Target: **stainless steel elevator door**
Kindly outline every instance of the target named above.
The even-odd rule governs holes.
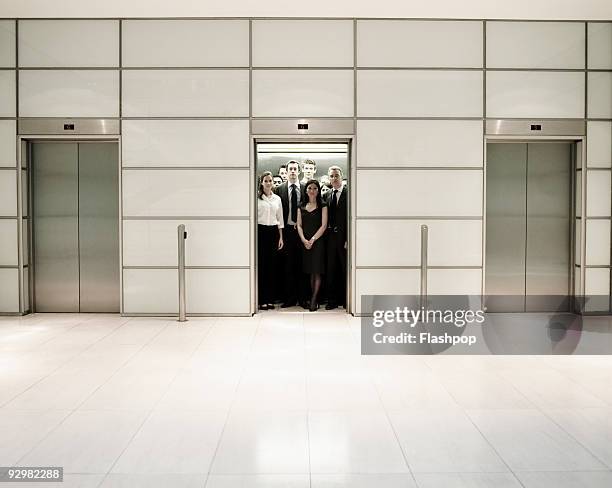
[[[32,162],[33,230],[35,310],[39,312],[79,312],[79,270],[78,243],[79,239],[78,220],[78,148],[76,144],[52,143],[41,143],[32,145]]]
[[[571,223],[570,219],[571,191],[571,145],[566,143],[529,143],[528,148],[527,177],[527,204],[526,281],[526,301],[525,310],[530,312],[569,311]]]
[[[80,267],[80,312],[119,312],[119,266],[118,149],[115,143],[79,143],[79,245]]]
[[[567,311],[569,307],[571,257],[570,256],[571,228],[570,224],[572,144],[567,143],[491,143],[487,145],[486,255],[485,287],[487,296],[487,309],[492,312],[555,311]]]
[[[118,148],[116,143],[76,143],[38,142],[32,144],[32,177],[34,280],[34,309],[39,312],[119,312],[119,231],[118,208]]]

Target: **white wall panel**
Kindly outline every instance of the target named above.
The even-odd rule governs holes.
[[[482,170],[406,170],[393,173],[383,170],[357,171],[357,185],[359,189],[370,189],[370,191],[360,192],[360,197],[357,201],[357,216],[482,216]]]
[[[156,116],[164,117],[181,116],[209,116],[230,117],[249,116],[249,70],[139,70],[131,71],[123,71],[122,99],[123,103],[123,115],[143,117]]]
[[[119,67],[119,21],[115,20],[20,20],[19,25],[19,67]]]
[[[589,167],[612,167],[612,122],[587,122],[587,158]]]
[[[195,270],[186,270],[187,313],[221,313],[234,314],[249,313],[249,269]],[[123,271],[124,293],[124,313],[178,313],[177,271],[169,269],[127,269]]]
[[[408,71],[380,70],[358,71],[357,80],[357,113],[359,117],[374,116],[405,117],[481,117],[483,97],[482,92],[482,71],[426,71],[412,70]]]
[[[177,270],[167,269],[123,269],[123,287],[124,313],[178,313],[178,279]]]
[[[14,117],[16,113],[16,82],[15,71],[9,70],[0,71],[0,117]]]
[[[585,23],[549,22],[494,22],[487,22],[486,50],[487,68],[534,68],[583,69],[585,65]]]
[[[250,208],[249,189],[249,170],[123,170],[123,213],[127,216],[248,216]]]
[[[415,21],[393,20],[366,20],[357,22],[357,44],[358,66],[363,67],[456,67],[475,68],[482,67],[483,59],[482,51],[483,43],[482,22],[468,21]]]
[[[0,120],[0,167],[16,167],[16,123],[12,120]]]
[[[481,295],[482,273],[482,269],[428,269],[428,295]]]
[[[20,271],[16,268],[6,268],[4,269],[0,268],[0,312],[9,313],[15,313],[19,312],[19,292],[18,273]]]
[[[587,297],[587,301],[584,309],[588,312],[608,312],[610,305],[610,269],[604,268],[587,268],[585,271],[585,294]]]
[[[192,220],[153,220],[149,221],[127,220],[123,222],[123,266],[177,266],[177,225],[185,224],[188,235],[186,247],[186,266],[249,266],[250,225],[248,220],[221,221],[217,220],[200,221]]]
[[[358,220],[356,228],[356,266],[420,266],[420,254],[421,224],[428,225],[429,246],[428,251],[428,265],[433,266],[482,266],[482,221],[443,220],[427,221],[377,220]]]
[[[523,72],[502,71],[487,73],[487,117],[545,118],[584,118],[584,74],[579,72]]]
[[[584,271],[586,272],[585,281],[585,295],[609,295],[610,291],[610,270],[603,268],[588,268]]]
[[[8,216],[15,217],[17,213],[16,178],[15,170],[0,170],[0,216]]]
[[[587,94],[588,118],[612,118],[612,72],[588,72],[588,90]]]
[[[250,310],[250,290],[249,286],[250,274],[249,269],[193,269],[186,272],[187,313],[237,314],[248,314]]]
[[[357,313],[361,313],[361,295],[415,295],[419,293],[420,279],[420,271],[413,269],[358,269],[356,272],[356,309]]]
[[[106,70],[28,70],[20,72],[19,81],[19,104],[20,116],[29,117],[117,117],[119,113],[119,72]]]
[[[125,20],[122,25],[122,62],[124,67],[249,67],[249,29],[248,20],[207,20],[193,19],[183,20],[176,19],[172,20]]]
[[[480,121],[432,120],[357,120],[358,166],[482,166],[483,156],[483,127]]]
[[[17,220],[9,219],[0,219],[0,265],[10,266],[14,266],[18,265],[17,227]]]
[[[612,69],[612,23],[588,23],[588,69]]]
[[[610,192],[611,176],[610,171],[594,170],[589,170],[587,177],[587,217],[606,217],[611,215],[611,197]]]
[[[586,239],[586,265],[610,265],[610,220],[587,220]]]
[[[253,75],[252,95],[253,99],[253,117],[321,117],[325,116],[348,117],[353,116],[353,71],[347,70],[254,70]]]
[[[249,120],[125,120],[122,125],[122,162],[124,167],[135,166],[192,166],[196,167],[215,166],[221,167],[232,166],[240,166],[244,167],[249,165]]]
[[[253,66],[258,67],[353,67],[353,22],[349,20],[253,20],[252,31]]]
[[[15,20],[0,20],[0,67],[15,67]]]

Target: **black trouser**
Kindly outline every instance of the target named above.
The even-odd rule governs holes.
[[[347,238],[343,232],[334,232],[329,228],[326,233],[327,249],[326,258],[327,262],[326,271],[326,291],[329,304],[346,306],[346,275],[347,251],[344,246]]]
[[[278,245],[279,233],[278,226],[274,225],[270,226],[264,225],[258,225],[258,299],[259,305],[271,304],[274,300],[273,291],[274,293],[274,271],[277,265],[278,253]]]
[[[284,284],[283,303],[292,305],[296,303],[301,303],[305,301],[306,294],[304,274],[302,268],[302,249],[303,245],[300,239],[296,229],[293,225],[288,224],[283,229],[284,233],[283,266]]]

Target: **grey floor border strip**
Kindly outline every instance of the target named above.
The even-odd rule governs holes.
[[[418,265],[413,266],[358,266],[354,267],[358,270],[360,269],[369,270],[387,270],[402,269],[419,270],[422,268]],[[429,270],[434,269],[465,270],[473,269],[477,269],[481,270],[483,266],[459,266],[461,265],[453,266],[440,266],[428,265],[427,268]]]
[[[185,266],[185,269],[205,269],[222,270],[249,270],[250,266],[246,265],[244,266]],[[131,269],[136,270],[145,270],[149,269],[162,270],[176,270],[178,266],[132,266],[124,265],[123,268],[125,270]]]
[[[124,171],[132,171],[130,170],[139,171],[160,170],[164,171],[175,170],[218,170],[228,171],[243,170],[250,170],[250,166],[123,166],[122,169]]]
[[[123,216],[121,219],[125,221],[130,220],[138,221],[163,220],[219,220],[223,221],[234,220],[245,220],[247,221],[251,218],[248,216]]]
[[[250,313],[187,313],[186,316],[187,318],[192,317],[226,317],[230,318],[235,317],[250,317],[253,315]],[[162,312],[164,313],[124,313],[120,315],[123,317],[152,317],[150,318],[159,317],[163,318],[168,317],[177,317],[179,313]]]
[[[381,221],[386,220],[475,220],[479,221],[483,220],[483,216],[356,216],[356,220],[377,220]]]
[[[466,170],[471,171],[482,171],[484,166],[358,166],[355,168],[359,171],[361,170],[365,171],[387,170],[399,170],[403,171],[410,170],[441,170],[464,171]]]

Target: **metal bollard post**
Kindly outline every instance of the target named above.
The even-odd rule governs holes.
[[[186,307],[185,284],[185,243],[187,236],[184,224],[180,224],[177,229],[178,245],[178,277],[179,307],[179,313],[178,322],[186,322]]]
[[[428,225],[421,225],[421,266],[420,270],[421,272],[420,295],[421,307],[426,309],[427,301],[427,281],[428,263],[427,265],[428,257]]]

